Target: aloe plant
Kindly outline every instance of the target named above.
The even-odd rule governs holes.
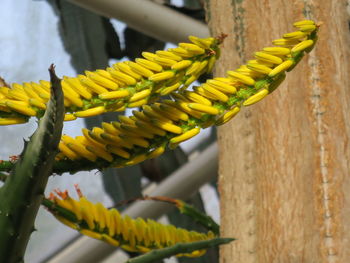
[[[150,75],[147,80],[139,80],[149,83],[156,91],[165,89],[163,85],[157,86],[156,82],[164,80],[178,87],[184,84],[180,90],[171,90],[172,100],[158,99],[155,103],[143,106],[142,111],[134,111],[131,117],[120,116],[118,122],[102,123],[102,127],[95,127],[91,130],[82,129],[83,136],[72,138],[61,133],[66,110],[75,111],[63,103],[69,96],[64,97],[62,90],[65,82],[58,79],[55,75],[53,65],[49,69],[51,82],[42,85],[49,87],[51,92],[49,104],[45,105],[45,113],[40,120],[38,128],[26,145],[18,160],[0,161],[0,170],[9,174],[0,174],[5,183],[0,189],[0,262],[14,262],[23,261],[24,252],[31,233],[34,229],[33,225],[36,214],[41,203],[63,223],[85,235],[98,239],[133,252],[149,253],[139,258],[131,259],[128,263],[149,262],[172,255],[194,257],[203,255],[207,247],[232,242],[234,239],[223,239],[219,237],[219,228],[214,221],[181,201],[161,199],[176,204],[181,212],[190,216],[211,231],[203,233],[162,225],[153,221],[134,220],[127,216],[122,217],[117,210],[104,208],[101,204],[94,204],[87,200],[78,189],[79,200],[72,199],[66,192],[58,192],[44,199],[43,195],[48,178],[54,172],[73,172],[95,168],[120,167],[130,166],[163,154],[167,147],[173,149],[183,142],[198,134],[201,128],[224,124],[235,116],[243,106],[249,106],[261,100],[276,89],[286,77],[286,72],[292,70],[307,52],[311,51],[317,40],[318,25],[308,19],[293,24],[299,30],[284,35],[272,43],[278,47],[267,47],[260,51],[254,53],[255,59],[233,71],[228,71],[226,76],[209,80],[192,91],[186,90],[187,80],[196,77],[212,67],[217,57],[217,50],[210,45],[215,42],[212,38],[203,40],[195,37],[191,37],[192,44],[184,43],[173,53],[157,53],[168,56],[179,56],[178,61],[167,58],[160,59],[155,55],[146,54],[147,65],[154,65],[158,61],[166,64],[164,71]],[[33,110],[38,118],[34,97],[41,94],[35,94],[25,86],[1,89],[0,107],[3,112],[2,124],[15,124],[17,119],[10,114],[25,114]],[[199,55],[199,61],[182,59],[195,54]],[[127,101],[118,101],[120,107],[127,106],[132,99],[128,97]],[[138,89],[133,83],[131,88],[127,85],[122,89]],[[213,49],[214,55],[210,52],[206,52],[204,48]],[[187,68],[181,75],[178,70]],[[147,103],[141,95],[142,104]]]

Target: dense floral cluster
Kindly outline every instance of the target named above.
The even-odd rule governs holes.
[[[105,208],[101,203],[94,204],[88,201],[81,193],[78,189],[79,200],[75,200],[69,196],[67,191],[65,192],[56,191],[56,194],[51,193],[50,198],[45,200],[44,204],[55,217],[63,223],[72,228],[87,236],[104,241],[114,246],[119,246],[128,251],[145,253],[151,250],[173,246],[178,243],[187,243],[211,239],[215,237],[211,231],[206,234],[174,227],[173,225],[165,225],[149,219],[146,222],[143,218],[131,219],[128,215],[122,216],[115,208],[109,209]],[[178,256],[196,257],[204,254],[205,250],[199,250]]]
[[[154,53],[146,52],[142,53],[143,58],[137,58],[135,62],[131,61],[118,62],[105,70],[100,69],[93,72],[85,71],[85,75],[79,75],[75,77],[64,77],[61,82],[64,94],[64,103],[66,112],[65,121],[73,120],[79,117],[85,117],[97,115],[110,111],[123,111],[127,108],[138,107],[156,100],[159,96],[168,94],[180,88],[186,88],[202,74],[206,72],[210,72],[218,56],[218,45],[221,40],[212,38],[202,39],[192,36],[188,38],[193,43],[180,43],[178,47],[169,49],[165,51],[160,50]],[[41,80],[39,83],[29,82],[21,84],[14,83],[11,87],[0,87],[0,125],[7,125],[23,123],[27,121],[29,117],[34,116],[41,117],[45,111],[47,103],[50,97],[50,82]]]
[[[317,36],[318,27],[313,21],[305,20],[293,24],[299,31],[284,34],[281,39],[277,39],[273,41],[274,46],[264,48],[260,51],[254,53],[255,58],[233,71],[228,71],[226,76],[208,80],[199,87],[194,87],[192,91],[188,90],[178,90],[171,93],[173,100],[161,100],[149,105],[143,105],[141,111],[134,110],[132,117],[121,116],[118,121],[102,124],[102,127],[96,127],[91,130],[83,129],[83,135],[75,138],[63,135],[59,146],[60,152],[57,157],[56,167],[58,172],[64,171],[63,167],[71,167],[69,163],[77,165],[80,160],[84,160],[84,165],[79,169],[101,168],[111,166],[117,167],[131,165],[157,156],[163,153],[167,146],[174,148],[180,143],[191,138],[199,133],[201,128],[205,128],[212,125],[222,125],[231,119],[240,111],[241,107],[251,105],[259,101],[276,89],[286,77],[285,72],[294,68],[304,55],[314,47]]]

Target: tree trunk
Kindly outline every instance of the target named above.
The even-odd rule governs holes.
[[[292,262],[350,262],[350,150],[349,146],[350,130],[349,114],[350,108],[349,75],[350,69],[349,50],[350,44],[346,0],[303,1],[251,0],[213,1],[207,1],[207,13],[210,27],[213,35],[227,32],[228,36],[224,43],[221,57],[216,69],[216,76],[224,76],[226,70],[234,69],[252,57],[252,53],[272,44],[271,41],[281,37],[283,33],[295,31],[292,26],[293,22],[307,18],[323,22],[319,35],[319,40],[314,50],[304,58],[292,72],[288,73],[286,81],[272,94],[257,104],[243,110],[235,119],[219,129],[219,185],[221,197],[221,224],[223,237],[234,237],[238,240],[221,248],[221,262],[229,263],[234,262],[281,262],[285,263]]]

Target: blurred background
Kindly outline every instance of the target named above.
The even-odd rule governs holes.
[[[86,70],[93,70],[106,67],[120,60],[132,60],[140,56],[142,51],[153,51],[174,47],[174,39],[169,39],[160,31],[157,37],[142,33],[142,22],[138,20],[140,31],[128,26],[128,22],[103,17],[66,1],[57,0],[37,1],[2,0],[0,31],[0,75],[9,84],[48,79],[48,67],[53,62],[56,66],[57,76],[74,76]],[[200,135],[173,151],[168,152],[157,159],[148,161],[133,167],[100,171],[80,172],[74,175],[66,174],[51,177],[46,192],[48,194],[55,189],[67,190],[71,193],[75,193],[74,184],[78,184],[86,196],[93,202],[101,202],[107,206],[113,206],[122,201],[159,191],[166,194],[173,195],[172,189],[180,188],[189,182],[181,168],[191,163],[192,171],[196,176],[193,187],[183,195],[195,206],[213,216],[219,222],[219,202],[216,187],[216,172],[215,129],[205,129]],[[97,249],[101,242],[89,243],[89,248],[77,233],[61,224],[42,208],[36,221],[37,231],[33,233],[25,259],[28,263],[47,262],[123,262],[129,255],[114,248]],[[34,131],[37,125],[33,118],[28,124],[0,127],[0,159],[8,160],[9,156],[19,154],[23,147],[23,139],[27,139]],[[180,14],[200,23],[201,29],[206,30],[203,5],[200,0],[154,1],[143,0],[154,4],[161,5],[170,10],[169,21]],[[98,126],[101,121],[110,121],[116,119],[116,114],[105,114],[107,115],[85,119],[79,119],[64,124],[64,133],[74,136],[79,135],[82,127]],[[158,217],[162,214],[161,220],[189,229],[201,230],[196,224],[180,215],[177,211],[155,206],[149,206],[157,211],[151,217]],[[203,259],[191,259],[191,262],[216,263],[218,257],[216,249],[212,249]],[[170,187],[163,191],[162,184],[168,177],[179,178],[171,182]],[[188,262],[188,259],[170,259],[166,262]],[[211,147],[209,159],[200,158]],[[201,170],[207,165],[212,165],[205,173]],[[204,76],[198,81],[202,81],[211,76]],[[117,207],[122,210],[127,207]],[[125,114],[130,114],[130,109]],[[138,215],[143,215],[141,210]],[[76,253],[73,257],[72,250]]]

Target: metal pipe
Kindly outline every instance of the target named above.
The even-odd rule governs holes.
[[[150,196],[167,196],[175,198],[186,199],[198,191],[201,186],[211,181],[217,176],[218,162],[218,150],[217,143],[213,143],[197,156],[197,157],[181,167],[171,175],[159,184],[157,188],[151,192]],[[46,262],[51,263],[74,263],[79,262],[90,263],[98,262],[112,253],[117,249],[103,242],[99,241],[83,236]],[[134,218],[140,217],[145,218],[150,218],[157,219],[173,207],[160,202],[144,201],[135,203],[123,212]]]
[[[115,18],[126,23],[132,28],[162,41],[175,43],[188,41],[188,35],[193,35],[204,38],[210,35],[207,25],[165,6],[146,0],[80,0],[67,0],[70,2],[104,16],[111,18]]]

